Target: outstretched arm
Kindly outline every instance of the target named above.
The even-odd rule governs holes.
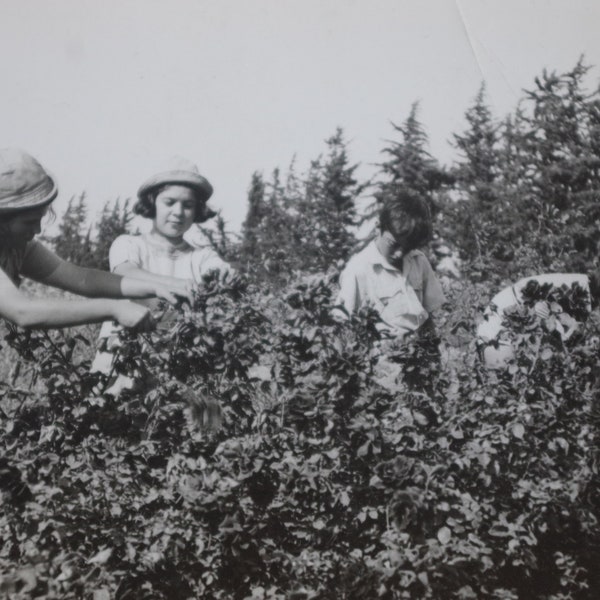
[[[126,327],[132,327],[142,330],[150,329],[153,325],[151,316],[147,308],[126,300],[94,299],[69,300],[65,299],[42,299],[29,297],[20,291],[4,273],[0,270],[0,316],[16,325],[26,328],[55,328],[80,325],[114,319]]]
[[[93,298],[147,298],[156,297],[163,298],[172,303],[176,303],[178,298],[183,298],[191,300],[191,290],[186,281],[172,278],[168,281],[158,282],[121,276],[103,271],[78,266],[63,260],[40,244],[36,244],[32,250],[26,257],[23,267],[23,274],[39,282],[80,295]]]
[[[132,262],[126,261],[116,266],[113,271],[114,273],[127,278],[142,280],[160,286],[174,287],[180,290],[182,286],[187,290],[187,294],[190,295],[194,287],[194,283],[191,279],[189,280],[153,273],[145,269],[139,267]]]

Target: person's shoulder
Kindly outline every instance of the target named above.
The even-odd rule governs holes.
[[[33,251],[38,250],[42,248],[47,248],[43,243],[36,239],[35,239],[28,242],[27,243],[24,250],[25,254],[29,254]]]
[[[209,257],[218,256],[218,254],[211,246],[207,245],[192,245],[186,242],[186,251],[192,252],[195,256],[202,257]]]
[[[52,255],[56,256],[54,252],[43,243],[35,239],[28,242],[25,247],[22,255],[24,258],[26,260],[33,256],[37,258],[37,257],[42,256]]]
[[[416,271],[423,275],[427,275],[433,273],[433,268],[429,259],[425,253],[421,250],[415,249],[408,253],[406,257],[414,266]]]
[[[229,272],[234,270],[226,260],[222,258],[216,250],[209,246],[190,246],[189,250],[191,257],[192,263],[198,271],[202,274],[206,273],[211,270],[218,270],[222,272],[228,271]]]
[[[141,255],[145,253],[145,249],[148,245],[144,243],[143,236],[139,235],[125,233],[116,237],[111,244],[109,251],[109,260],[110,270],[112,271],[123,262],[133,262],[139,265]]]
[[[378,252],[374,241],[371,241],[364,247],[350,256],[346,263],[345,268],[365,265],[373,263],[375,258],[377,258]]]
[[[429,259],[423,251],[419,249],[414,249],[407,254],[407,258],[408,257],[418,263],[421,263],[430,265]]]
[[[117,236],[113,241],[111,245],[113,246],[124,245],[140,245],[144,243],[143,239],[144,237],[143,235],[139,234],[124,233]]]
[[[205,265],[210,264],[215,266],[215,268],[224,268],[225,265],[229,266],[227,262],[223,259],[215,249],[210,246],[201,246],[188,244],[188,248],[182,251],[190,254],[193,261],[198,264]]]

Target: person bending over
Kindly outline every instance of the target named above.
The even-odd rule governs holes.
[[[570,287],[574,284],[578,284],[587,295],[586,300],[586,306],[589,312],[596,306],[600,297],[600,272],[596,271],[589,274],[571,273],[545,273],[520,279],[515,283],[504,288],[494,296],[484,313],[484,319],[477,327],[477,338],[479,353],[485,365],[490,368],[499,369],[505,368],[514,356],[514,348],[508,340],[502,339],[502,334],[505,329],[503,322],[505,312],[514,307],[523,304],[523,293],[529,284],[534,282],[540,285],[550,284],[555,287],[565,286]],[[549,314],[549,308],[546,301],[540,300],[534,306],[536,313],[542,318],[547,318]],[[566,329],[558,322],[557,329],[564,340],[568,339],[574,331],[578,323],[574,322],[571,328]]]

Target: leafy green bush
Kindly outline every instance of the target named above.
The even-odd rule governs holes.
[[[456,285],[448,294],[457,307],[441,319],[442,354],[431,353],[431,340],[418,336],[399,347],[377,335],[376,316],[368,310],[342,323],[332,317],[333,282],[327,278],[305,278],[274,298],[236,277],[220,281],[210,277],[192,308],[165,314],[158,331],[140,337],[124,334],[116,370],[138,377],[139,386],[117,400],[100,392],[107,384],[102,375],[87,373],[88,361],[76,358],[83,339],[68,341],[57,335],[13,333],[8,340],[46,381],[46,393],[25,399],[3,389],[0,479],[4,509],[0,519],[0,590],[13,598],[212,598],[219,599],[440,598],[595,598],[598,590],[599,506],[597,459],[599,321],[592,314],[566,342],[556,333],[555,320],[585,317],[578,290],[542,290],[552,310],[545,320],[527,305],[509,314],[506,325],[517,352],[507,371],[488,371],[478,362],[472,319],[485,298],[481,288]],[[221,403],[224,424],[219,432],[202,429],[202,409],[212,399]]]

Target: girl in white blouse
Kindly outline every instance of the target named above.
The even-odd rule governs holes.
[[[111,272],[149,282],[160,281],[185,281],[190,292],[202,283],[203,276],[212,270],[229,271],[231,267],[210,248],[200,248],[190,245],[184,238],[184,234],[196,223],[201,223],[216,215],[206,204],[213,192],[212,186],[198,171],[197,167],[188,161],[177,157],[165,169],[146,180],[138,189],[138,201],[134,208],[135,213],[152,220],[152,228],[149,233],[141,235],[121,235],[113,242],[109,254]],[[99,337],[106,338],[106,350],[97,354],[92,369],[110,373],[113,357],[111,350],[118,344],[117,329],[112,323],[104,323]],[[121,378],[119,383],[111,389],[111,393],[118,393],[122,388],[131,386],[131,381]]]

